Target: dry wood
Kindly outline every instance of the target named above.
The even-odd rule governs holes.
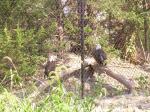
[[[112,71],[106,66],[107,67],[100,66],[96,63],[94,61],[90,63],[86,63],[85,61],[84,67],[89,69],[84,69],[86,70],[85,72],[86,78],[89,77],[91,77],[92,76],[94,72],[96,72],[100,74],[102,73],[106,73],[106,74],[119,82],[125,86],[129,91],[130,92],[132,92],[133,88],[133,84],[125,77],[121,75],[117,74]],[[62,71],[60,75],[60,80],[64,81],[71,77],[75,76],[76,77],[80,78],[80,66],[75,68],[70,68],[65,71]],[[41,84],[36,91],[31,94],[28,98],[34,98],[36,97],[42,92],[49,86],[49,84],[47,80],[44,81],[43,80]],[[94,69],[90,70],[92,69],[88,66],[90,66]]]
[[[93,64],[95,65],[92,65],[92,67],[94,70],[96,72],[100,74],[102,73],[106,73],[106,74],[114,79],[115,79],[126,87],[129,91],[130,93],[132,91],[133,87],[132,83],[125,77],[121,75],[115,73],[108,68],[106,67],[101,67],[97,64]],[[62,74],[61,73],[61,77],[64,81],[65,80],[70,77],[74,76],[80,73],[80,68],[79,68],[75,70],[69,70],[65,72]],[[87,65],[86,66],[87,68]]]
[[[140,109],[148,109],[149,111],[150,107],[150,103],[146,103],[148,104],[144,104],[138,105],[139,110]]]
[[[96,72],[101,73],[105,73],[114,79],[115,79],[126,87],[129,91],[130,93],[132,91],[133,87],[132,83],[125,77],[121,75],[115,73],[108,68],[106,67],[100,67],[96,65],[93,66],[95,67],[93,67],[95,71]]]

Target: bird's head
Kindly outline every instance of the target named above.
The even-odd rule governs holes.
[[[51,61],[56,61],[57,57],[56,55],[50,54],[49,53],[48,60],[48,61],[53,62]]]
[[[102,48],[100,44],[96,44],[96,50],[101,49]]]

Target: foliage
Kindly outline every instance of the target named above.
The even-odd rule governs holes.
[[[19,79],[23,76],[28,75],[34,75],[35,71],[36,72],[38,62],[39,64],[43,59],[43,55],[39,56],[40,53],[39,50],[43,50],[38,44],[38,43],[41,39],[42,35],[44,38],[44,32],[42,28],[37,32],[35,33],[36,32],[32,29],[27,31],[25,31],[19,27],[19,24],[16,29],[12,30],[8,30],[8,29],[6,26],[4,29],[1,33],[1,38],[0,44],[1,42],[0,51],[0,55],[1,59],[3,59],[3,57],[8,56],[11,58],[15,65],[16,65],[18,74],[13,70],[10,69],[12,68],[5,66],[11,62],[4,63],[3,60],[1,60],[1,65],[2,69],[0,70],[3,70],[5,74],[4,75],[6,76],[4,76],[6,80],[10,77],[16,82],[16,84],[20,82],[21,80]]]
[[[148,89],[149,88],[148,84],[149,86],[149,77],[143,74],[140,75],[140,76],[136,78],[137,81],[140,87],[140,88],[144,89]]]
[[[68,50],[69,44],[75,42],[79,45],[79,22],[77,6],[77,1],[71,0],[67,0],[65,5],[61,3],[61,0],[1,0],[0,3],[0,59],[0,92],[2,93],[0,96],[0,112],[6,111],[16,111],[43,112],[48,111],[52,112],[56,111],[60,112],[69,112],[71,111],[76,112],[80,111],[85,112],[91,111],[93,107],[93,97],[98,95],[103,96],[107,95],[106,89],[102,87],[103,80],[97,77],[97,81],[93,91],[92,97],[86,97],[82,100],[77,96],[70,92],[65,91],[61,82],[58,77],[61,69],[66,67],[59,67],[53,72],[49,73],[49,78],[51,78],[51,84],[57,80],[57,87],[52,88],[51,94],[36,103],[31,102],[31,99],[24,98],[20,99],[15,96],[7,91],[4,88],[8,86],[12,89],[16,85],[22,86],[22,79],[25,76],[31,77],[37,72],[39,68],[39,64],[46,60],[45,58],[49,52],[63,52]],[[108,58],[115,57],[115,56],[119,57],[121,53],[120,49],[124,49],[123,54],[131,60],[135,58],[136,52],[136,43],[137,35],[144,41],[145,26],[144,21],[146,20],[150,24],[149,10],[145,10],[141,0],[87,0],[87,4],[85,16],[84,30],[85,32],[85,44],[91,49],[95,44],[100,43],[102,47],[108,54]],[[117,51],[114,47],[115,42],[112,44],[110,44],[110,39],[115,35],[116,40],[126,38],[123,44],[124,46]],[[148,89],[148,77],[141,75],[137,80],[141,88]],[[15,64],[16,69],[12,69],[10,62],[4,62],[2,58],[6,56],[9,56]],[[60,42],[58,31],[60,23],[62,25],[63,31],[62,33],[64,37]],[[68,13],[64,12],[65,8],[68,8]],[[113,15],[110,21],[109,14]],[[111,27],[110,23],[115,23]],[[149,35],[149,28],[147,32]],[[87,49],[88,55],[90,54]],[[131,29],[134,31],[129,31]]]
[[[31,100],[26,98],[20,99],[12,94],[10,93],[6,90],[0,95],[0,112],[5,111],[15,111],[19,112],[23,111],[34,112],[43,112],[47,111],[52,112],[61,112],[79,112],[77,111],[86,112],[90,112],[93,107],[93,100],[89,97],[84,98],[86,99],[81,100],[74,94],[70,92],[63,92],[65,91],[61,88],[63,87],[58,86],[53,88],[50,95],[48,95],[43,99],[35,103],[30,101]]]
[[[124,38],[128,39],[123,43],[130,44],[131,44],[129,40],[131,38],[132,38],[128,30],[126,32],[125,26],[128,26],[127,21],[131,23],[133,25],[129,26],[131,27],[134,33],[135,31],[137,36],[138,35],[144,32],[144,34],[140,36],[141,40],[145,40],[145,38],[149,38],[148,36],[149,32],[149,29],[145,27],[146,25],[145,20],[148,24],[149,22],[149,14],[148,16],[149,8],[148,1],[142,0],[107,0],[109,1],[104,0],[98,1],[99,0],[92,1],[94,0],[88,0],[88,3],[92,5],[94,8],[103,13],[106,13],[106,20],[105,24],[106,28],[107,28],[112,31],[115,29],[118,29],[114,26],[117,26],[121,28],[121,30],[117,32],[118,31],[112,32],[114,33],[109,33],[110,38],[115,38],[111,35],[116,35],[116,42],[118,42],[118,38],[120,38],[120,44],[123,39]],[[127,25],[121,27],[121,26],[116,24],[119,22],[122,22]],[[133,45],[132,48],[126,47],[127,48],[126,51],[128,51],[132,49],[132,52],[134,52],[133,49]],[[137,43],[133,43],[136,48]],[[109,16],[111,13],[111,21],[109,17]],[[147,43],[148,47],[150,45],[148,41]],[[148,8],[146,9],[144,9],[145,5]],[[142,41],[145,43],[142,45],[146,45],[146,42]],[[117,21],[115,25],[114,24],[115,21]],[[139,29],[137,33],[136,30],[138,29]],[[143,5],[144,1],[146,2],[145,4],[144,3]],[[147,35],[147,37],[143,36],[146,35]],[[118,49],[122,49],[122,46],[121,48]],[[121,52],[124,53],[124,51]],[[127,54],[122,54],[125,55]],[[129,29],[128,27],[127,29]],[[148,40],[150,39],[146,39]],[[132,57],[131,55],[130,57]]]
[[[127,43],[126,41],[125,48],[126,46],[125,50],[126,49],[125,57],[127,60],[127,58],[131,60],[135,59],[136,55],[136,47],[135,40],[136,36],[135,38],[135,33],[133,33],[129,41]]]
[[[104,50],[107,52],[108,57],[120,57],[120,53],[121,55],[120,50],[115,49],[113,46],[109,45],[108,38],[107,36],[104,36],[99,38],[99,42]]]

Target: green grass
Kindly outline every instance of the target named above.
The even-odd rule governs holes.
[[[43,97],[39,99],[37,97],[36,101],[31,101],[31,99],[25,98],[20,98],[14,95],[10,92],[8,92],[5,88],[3,92],[3,93],[0,94],[0,112],[90,112],[94,106],[94,105],[93,101],[91,97],[86,97],[83,99],[82,99],[78,96],[77,96],[71,92],[65,92],[60,85],[59,86],[52,89],[50,94]]]

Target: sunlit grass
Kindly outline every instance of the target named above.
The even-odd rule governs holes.
[[[37,101],[34,101],[25,97],[24,98],[20,98],[9,92],[5,89],[5,90],[0,96],[0,112],[80,112],[89,112],[92,110],[93,106],[93,101],[91,97],[86,97],[83,99],[82,99],[78,96],[71,92],[64,92],[64,91],[60,85],[59,86],[54,88],[49,95],[45,95],[41,100],[37,99]]]

